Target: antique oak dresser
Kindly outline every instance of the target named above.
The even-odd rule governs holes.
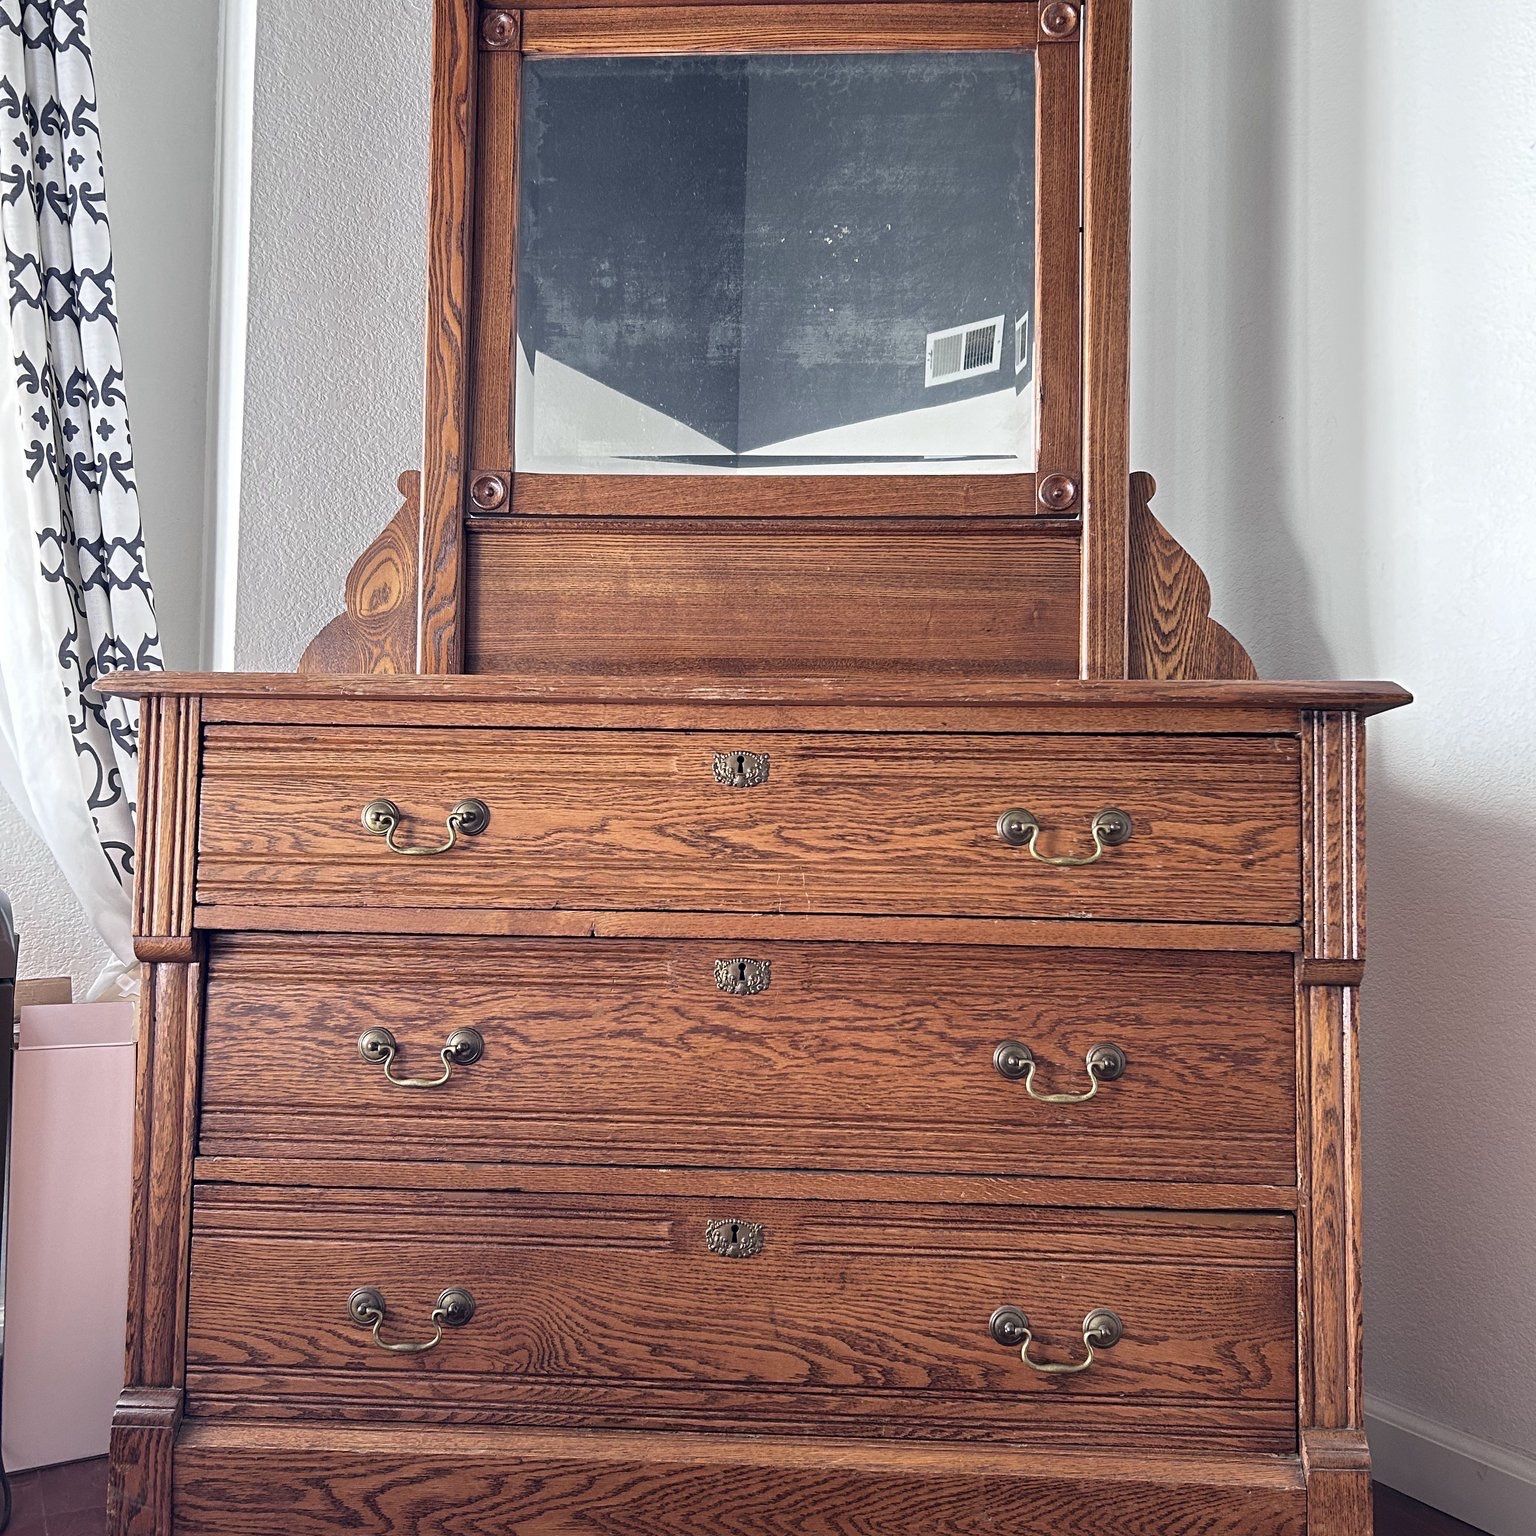
[[[1261,683],[1127,461],[1129,0],[495,7],[435,0],[424,462],[295,676],[120,676],[110,686],[143,702],[136,939],[143,970],[128,1378],[113,1428],[113,1536],[1367,1536],[1369,1463],[1362,1427],[1356,1030],[1363,965],[1363,719],[1408,699],[1390,684]]]

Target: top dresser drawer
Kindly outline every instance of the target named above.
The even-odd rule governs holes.
[[[537,729],[210,726],[205,733],[196,897],[202,906],[697,910],[736,913],[830,913],[1294,923],[1299,917],[1299,747],[1290,737],[755,733]],[[449,825],[454,806],[482,801],[487,822]],[[365,825],[365,806],[387,800],[397,815],[384,812]]]

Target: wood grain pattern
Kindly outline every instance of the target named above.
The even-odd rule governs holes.
[[[477,127],[474,281],[471,294],[471,476],[493,470],[511,482],[510,466],[516,382],[513,362],[516,347],[518,191],[522,54],[513,47],[482,52],[476,97]]]
[[[299,672],[308,674],[409,673],[416,671],[419,540],[421,533],[421,477],[418,471],[404,471],[397,482],[403,501],[395,516],[352,566],[345,584],[345,613],[330,621],[309,644],[299,662]]]
[[[1303,1337],[1302,1424],[1311,1429],[1358,1432],[1363,1424],[1361,1235],[1362,1211],[1359,1116],[1358,991],[1350,985],[1302,986],[1304,1169],[1305,1213],[1302,1228],[1302,1309],[1309,1326]],[[1304,960],[1361,962],[1364,954],[1364,750],[1360,721],[1346,713],[1309,714],[1303,739]],[[1339,1532],[1353,1532],[1354,1511],[1368,1506],[1367,1468],[1356,1467],[1343,1485],[1348,1511],[1330,1525]]]
[[[174,1447],[184,1402],[186,1305],[191,1219],[192,1166],[198,1088],[201,966],[193,964],[145,964],[139,1000],[125,1380],[113,1417],[108,1499],[110,1536],[168,1536],[171,1531],[171,1481]]]
[[[112,1418],[107,1527],[113,1536],[167,1536],[171,1529],[171,1474],[175,1440],[182,1413],[185,1358],[184,1329],[199,1054],[202,937],[191,930],[199,746],[199,702],[195,696],[168,695],[145,703],[141,719],[141,765],[134,916],[135,950],[144,961],[138,1002],[125,1384]]]
[[[172,1472],[176,1438],[181,1425],[184,1396],[180,1388],[125,1388],[118,1401],[112,1422],[107,1490],[106,1529],[110,1536],[165,1536],[173,1527],[173,1489]]]
[[[708,11],[737,5],[758,9],[763,6],[765,0],[585,0],[585,7],[612,10],[658,9],[679,14],[680,25],[690,10]],[[891,0],[797,0],[793,7],[779,5],[778,9],[793,9],[809,13],[836,13],[861,7],[874,11],[890,8]],[[993,8],[1003,3],[1026,9],[1032,13],[1038,11],[1038,0],[938,0],[938,4],[928,7],[934,9],[976,5]],[[524,0],[520,10],[525,12],[572,9],[571,0]],[[481,0],[482,5],[491,5],[494,0]]]
[[[1287,1184],[1295,1179],[1294,1001],[1291,958],[827,943],[738,946],[692,941],[512,942],[417,938],[361,948],[351,937],[310,941],[299,954],[286,937],[217,939],[210,958],[200,1149],[203,1156],[491,1160],[1008,1173],[1022,1166],[1061,1176]],[[1128,1053],[1129,1071],[1083,1106],[1039,1104],[993,1069],[993,1050],[1009,1038],[1025,1042],[1040,1060],[1040,1092],[1087,1092],[1086,1052],[1107,1039]],[[447,1034],[467,1026],[483,1033],[487,1054],[436,1092],[396,1089],[358,1055],[357,1037],[379,1024],[400,1041],[399,1074],[434,1073]],[[722,996],[713,964],[741,953],[771,964],[770,988],[756,997]]]
[[[433,22],[426,344],[417,667],[426,674],[462,671],[461,607],[463,588],[462,533],[469,444],[468,405],[469,358],[468,313],[474,236],[472,206],[479,9],[478,0],[434,0]]]
[[[1082,172],[1080,33],[1065,41],[1043,41],[1037,53],[1036,127],[1037,131],[1035,365],[1037,372],[1039,477],[1068,474],[1080,488],[1073,511],[1080,514],[1082,503],[1082,250],[1080,237]]]
[[[1363,961],[1365,954],[1365,758],[1363,725],[1355,715],[1343,712],[1308,712],[1302,737],[1305,828],[1303,867],[1307,896],[1304,916],[1305,956],[1310,960]]]
[[[1083,252],[1084,534],[1081,668],[1084,677],[1128,676],[1127,586],[1128,582],[1130,197],[1131,0],[1094,0],[1083,12]]]
[[[133,1199],[130,1222],[130,1307],[125,1378],[129,1388],[176,1388],[182,1384],[184,1303],[198,1084],[202,967],[197,964],[155,964],[145,966],[138,1008]]]
[[[193,959],[197,947],[193,934],[193,870],[197,831],[197,806],[200,763],[200,700],[194,695],[170,695],[145,703],[141,711],[139,802],[135,855],[137,870],[133,898],[132,925],[136,955],[143,961],[185,962]]]
[[[1210,618],[1211,588],[1202,571],[1150,511],[1150,502],[1157,489],[1152,476],[1139,472],[1131,477],[1129,610],[1130,620],[1129,675],[1149,679],[1204,678],[1254,679],[1257,674],[1250,657],[1230,633]]]
[[[1356,1429],[1347,1431],[1308,1429],[1302,1434],[1302,1451],[1308,1486],[1308,1536],[1371,1536],[1373,1517],[1369,1453],[1363,1433]]]
[[[254,1414],[268,1397],[336,1398],[336,1411],[378,1400],[505,1422],[562,1411],[596,1425],[704,1412],[826,1435],[874,1415],[915,1435],[1006,1435],[1029,1423],[1092,1443],[1102,1414],[1155,1438],[1162,1423],[1255,1448],[1294,1452],[1294,1235],[1289,1217],[810,1204],[748,1200],[728,1210],[711,1201],[437,1194],[430,1203],[378,1193],[389,1181],[382,1167],[374,1190],[294,1193],[202,1187],[196,1201],[188,1343],[189,1413],[236,1392]],[[989,1336],[988,1318],[1002,1304],[1020,1305],[1033,1318],[1040,1358],[1081,1359],[1082,1318],[1095,1305],[1112,1306],[1126,1321],[1126,1336],[1079,1377],[1041,1377]],[[474,1319],[427,1355],[386,1355],[346,1313],[346,1297],[357,1284],[376,1285],[392,1303],[389,1337],[418,1337],[441,1289],[465,1285],[478,1302]],[[705,1225],[719,1216],[763,1223],[764,1251],[750,1260],[718,1259],[705,1248]]]
[[[985,535],[856,532],[830,539],[818,533],[785,528],[770,536],[748,527],[593,529],[562,525],[470,534],[466,664],[477,673],[519,668],[577,673],[608,664],[652,675],[681,672],[723,676],[826,670],[871,675],[1052,677],[1071,665],[1077,608],[1075,532],[1046,530],[1001,541]]]
[[[205,729],[199,904],[465,906],[1067,917],[1289,924],[1299,913],[1298,748],[1288,738],[985,738],[688,733],[295,730],[214,726]],[[489,828],[442,858],[401,859],[360,824],[361,807],[385,794],[406,812],[405,840],[440,839],[448,808],[468,794],[487,801]],[[1127,810],[1139,831],[1088,869],[1047,867],[997,838],[996,818],[1011,806],[1025,806],[1041,821],[1043,853],[1082,855],[1093,817],[1108,805]],[[772,779],[752,791],[731,790],[714,782],[713,754],[742,748],[770,755]]]
[[[1312,987],[1303,992],[1305,1038],[1308,1050],[1307,1163],[1305,1256],[1308,1333],[1303,1345],[1308,1378],[1302,1422],[1325,1429],[1359,1429],[1363,1422],[1362,1346],[1363,1330],[1363,1291],[1361,1275],[1362,1198],[1359,1137],[1358,993],[1350,988]]]
[[[870,4],[857,4],[684,6],[619,6],[530,9],[524,19],[524,49],[529,55],[726,54],[730,53],[979,50],[1030,48],[1036,41],[1037,6],[1031,3],[903,4]]]
[[[1076,1178],[1024,1165],[1005,1174],[944,1174],[863,1170],[855,1172],[808,1170],[695,1168],[604,1164],[598,1174],[591,1165],[513,1161],[453,1163],[403,1160],[391,1165],[396,1188],[425,1192],[439,1189],[587,1195],[597,1179],[606,1194],[723,1199],[858,1200],[950,1204],[970,1202],[1070,1209],[1100,1209],[1295,1212],[1300,1203],[1296,1186],[1138,1180],[1113,1177]],[[193,1175],[199,1182],[287,1188],[356,1188],[368,1186],[380,1163],[343,1157],[304,1160],[266,1155],[249,1157],[197,1157]]]
[[[510,724],[515,712],[537,707],[602,705],[709,711],[711,720],[734,706],[755,710],[752,720],[770,729],[788,710],[818,708],[841,729],[922,729],[937,716],[974,717],[973,730],[1015,729],[1148,731],[1160,719],[1166,732],[1205,734],[1222,731],[1233,716],[1257,715],[1269,723],[1282,718],[1298,733],[1300,711],[1353,713],[1365,717],[1412,703],[1412,694],[1390,682],[1330,681],[1137,680],[856,678],[823,675],[711,678],[683,675],[642,677],[609,670],[573,675],[542,675],[528,671],[494,676],[360,676],[318,679],[290,674],[115,672],[97,685],[103,695],[138,698],[195,694],[202,700],[204,721],[217,719],[220,700],[258,699],[276,720],[308,699],[333,710],[364,700],[381,722],[404,723],[436,708],[495,707]],[[1272,733],[1273,722],[1257,728]]]
[[[245,1427],[189,1425],[177,1470],[177,1509],[181,1536],[331,1536],[340,1528],[366,1536],[475,1536],[489,1529],[527,1536],[688,1536],[703,1529],[755,1536],[846,1536],[850,1532],[905,1536],[1170,1536],[1304,1536],[1305,1492],[1293,1461],[1274,1459],[1140,1457],[1133,1467],[1112,1456],[969,1448],[736,1440],[678,1435],[649,1445],[631,1435],[441,1430]]]
[[[701,912],[481,909],[439,909],[432,919],[431,932],[497,938],[708,938],[745,941],[852,941],[922,945],[943,944],[1216,952],[1295,955],[1300,949],[1300,927],[1285,925],[1126,923],[1116,921],[862,916],[843,914],[736,914]],[[195,926],[207,932],[257,930],[264,933],[349,934],[370,943],[370,935],[421,934],[420,916],[414,910],[338,904],[323,907],[291,905],[278,911],[257,906],[211,905],[195,910]]]
[[[1035,502],[1035,475],[748,475],[736,476],[640,475],[566,475],[535,473],[517,476],[508,510],[520,517],[588,517],[646,519],[729,518],[774,520],[871,518],[916,520],[1049,517]]]
[[[1302,986],[1327,985],[1358,987],[1364,982],[1364,960],[1322,960],[1303,957],[1298,961],[1298,975]]]

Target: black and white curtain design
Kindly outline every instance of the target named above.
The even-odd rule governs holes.
[[[137,749],[137,712],[94,692],[98,678],[116,669],[162,666],[153,597],[145,560],[121,359],[94,76],[84,0],[0,0],[0,220],[7,290],[0,330],[0,776],[24,815],[42,835],[118,963],[103,973],[98,993],[131,961],[130,914]]]

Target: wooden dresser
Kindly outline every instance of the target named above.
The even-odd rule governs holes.
[[[508,9],[437,0],[425,452],[400,512],[351,574],[347,606],[292,675],[119,676],[108,688],[143,701],[137,945],[144,964],[128,1381],[113,1429],[112,1536],[1368,1536],[1369,1464],[1361,1423],[1357,1003],[1363,968],[1364,718],[1408,700],[1391,684],[1259,682],[1124,459],[1129,8],[1125,2]],[[552,103],[566,78],[528,73],[541,60],[906,54],[984,54],[1001,81],[1028,54],[1038,95],[1032,355],[1039,383],[1033,469],[1014,473],[606,474],[523,470],[518,443],[518,208],[531,142],[526,92]]]

